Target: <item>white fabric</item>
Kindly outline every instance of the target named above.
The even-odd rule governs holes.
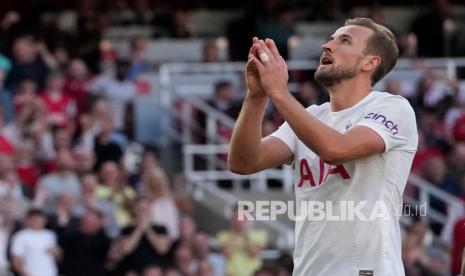
[[[151,221],[152,223],[166,227],[169,236],[172,240],[176,240],[179,236],[179,227],[178,229],[179,221],[179,216],[177,208],[173,200],[169,197],[163,197],[153,201],[151,204]]]
[[[46,230],[41,230],[23,229],[13,235],[11,249],[12,255],[21,258],[26,272],[32,276],[57,276],[57,269],[54,258],[47,250],[53,247],[57,246],[56,236],[52,231]]]
[[[329,275],[363,275],[360,270],[371,270],[377,276],[394,276],[405,275],[401,257],[401,239],[397,211],[402,202],[402,196],[418,142],[416,122],[413,109],[403,97],[381,92],[373,91],[351,108],[336,112],[331,112],[329,103],[310,107],[306,110],[327,125],[343,133],[356,126],[363,126],[375,131],[385,142],[385,152],[342,164],[348,176],[337,172],[337,166],[321,163],[318,157],[298,139],[288,124],[284,123],[278,130],[271,135],[280,139],[290,148],[294,155],[295,189],[297,209],[305,202],[314,201],[332,203],[332,212],[326,208],[326,217],[322,220],[312,220],[296,221],[295,233],[296,237],[294,257],[294,275],[324,276]],[[366,221],[362,219],[329,221],[329,214],[343,217],[343,204],[366,202],[361,212],[369,219],[376,201],[383,203],[390,219],[382,218]],[[305,175],[311,174],[304,165],[305,159],[311,172],[314,184],[307,177],[301,182],[301,166]]]

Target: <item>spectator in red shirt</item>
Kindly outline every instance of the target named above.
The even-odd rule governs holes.
[[[45,107],[48,122],[52,125],[62,127],[68,125],[74,117],[76,112],[76,108],[74,100],[70,97],[64,94],[63,88],[64,82],[63,76],[59,73],[53,73],[49,75],[47,81],[46,92],[42,95],[42,101]]]
[[[89,74],[88,69],[85,63],[80,59],[73,59],[70,64],[68,74],[65,79],[63,88],[64,94],[70,97],[75,101],[77,110],[77,114],[78,116],[88,111],[88,107],[89,99],[87,89],[92,79],[91,75]]]
[[[28,138],[23,140],[21,144],[18,144],[16,151],[16,161],[15,163],[16,171],[21,181],[25,185],[25,189],[32,194],[35,190],[37,181],[39,177],[40,172],[35,160],[34,154],[36,147],[33,139]]]

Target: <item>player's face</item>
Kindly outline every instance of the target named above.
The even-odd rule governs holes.
[[[320,58],[320,63],[315,74],[315,80],[325,87],[331,87],[346,79],[354,78],[360,70],[362,60],[365,56],[364,52],[368,39],[373,33],[372,29],[360,26],[345,26],[340,28],[332,35],[327,43],[322,46],[323,52]]]

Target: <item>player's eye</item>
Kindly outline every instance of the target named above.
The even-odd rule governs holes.
[[[345,38],[343,38],[342,41],[343,44],[347,44],[350,45],[351,43],[351,41],[349,39]]]

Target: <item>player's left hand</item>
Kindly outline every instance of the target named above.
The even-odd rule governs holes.
[[[261,83],[266,94],[271,98],[282,93],[288,93],[287,85],[289,76],[286,62],[284,60],[280,54],[273,40],[269,39],[264,40],[266,41],[260,40],[257,46],[257,50],[258,56],[253,56],[253,61],[260,75]]]

